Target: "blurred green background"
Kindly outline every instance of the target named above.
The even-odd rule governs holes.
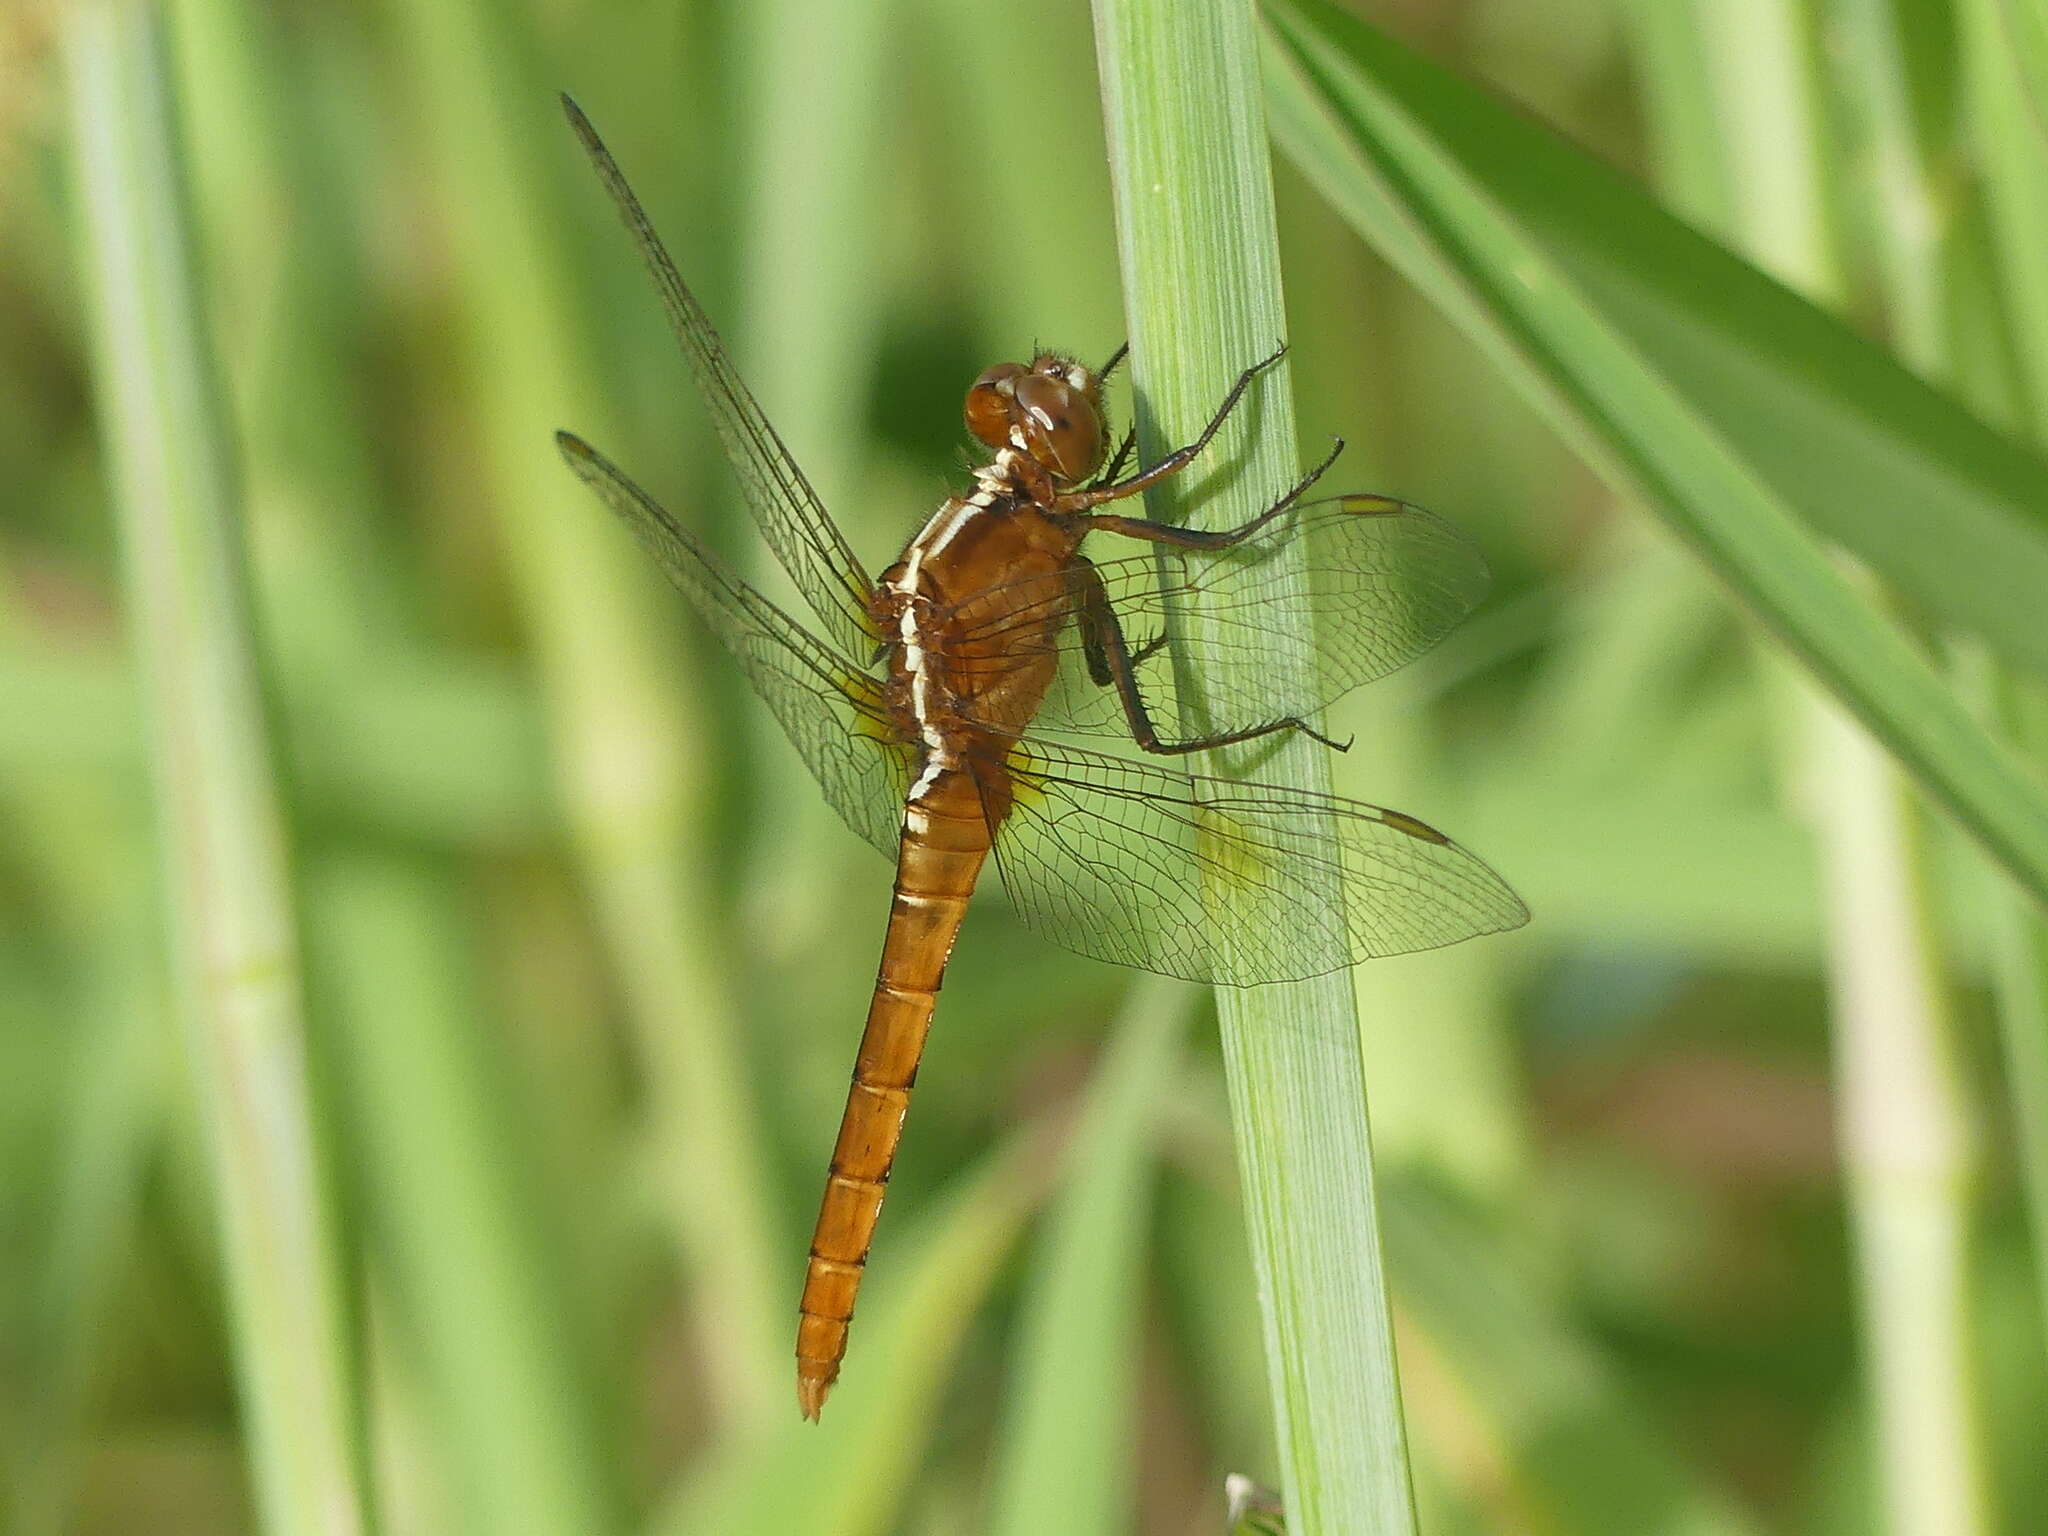
[[[752,574],[764,566],[629,245],[562,123],[553,93],[573,93],[603,131],[783,435],[875,569],[962,478],[959,391],[986,364],[1045,344],[1105,357],[1123,336],[1089,18],[1081,0],[1018,7],[951,0],[178,2],[168,6],[206,309],[238,440],[257,616],[291,810],[312,1046],[368,1393],[376,1501],[389,1531],[1219,1531],[1225,1472],[1277,1480],[1219,1063],[1202,998],[1049,949],[984,893],[955,955],[840,1391],[817,1432],[796,1427],[789,1352],[803,1251],[888,908],[886,866],[829,815],[764,710],[553,454],[554,427],[588,434]],[[1496,595],[1431,658],[1332,711],[1338,788],[1444,824],[1506,874],[1537,915],[1527,931],[1358,973],[1417,1490],[1428,1532],[1868,1532],[1883,1529],[1887,1464],[1871,1340],[1894,1326],[1858,1266],[1842,1166],[1826,934],[1845,917],[1816,855],[1811,709],[1785,664],[1667,535],[1604,487],[1465,339],[1381,264],[1283,161],[1276,167],[1303,450],[1346,436],[1339,481],[1417,500],[1469,530],[1496,568]],[[254,1529],[207,1162],[171,991],[139,693],[94,407],[59,5],[0,15],[0,1502],[5,1532],[227,1532]],[[1720,231],[1774,151],[1699,154],[1757,123],[1674,107],[1670,17],[1708,16],[1709,107],[1776,90],[1763,37],[1790,18],[1831,155],[1815,179],[1843,236],[1820,297],[1914,358],[1882,266],[1884,65],[1853,45],[1877,11],[1929,119],[1954,127],[1962,5],[1360,0],[1360,14],[1546,119]],[[1927,822],[1947,1051],[1937,1098],[1957,1132],[1925,1195],[1966,1238],[1952,1302],[1962,1348],[1892,1389],[1953,1407],[1968,1519],[1926,1536],[2048,1529],[2048,1371],[1971,856]],[[1972,221],[1970,139],[1957,128],[1941,159],[1944,217]]]

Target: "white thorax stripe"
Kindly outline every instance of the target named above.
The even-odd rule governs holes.
[[[925,747],[926,761],[922,772],[910,791],[909,800],[916,803],[931,787],[940,772],[955,765],[952,754],[933,717],[931,667],[919,627],[919,585],[928,536],[937,530],[941,547],[953,530],[942,512],[912,544],[897,589],[902,601],[898,631],[906,669],[910,675],[912,711]]]

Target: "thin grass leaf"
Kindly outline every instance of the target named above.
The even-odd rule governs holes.
[[[2048,55],[2048,15],[2036,9],[2028,22],[2019,20],[2028,0],[1960,0],[1968,148],[1982,179],[1998,263],[1999,284],[2014,331],[2014,349],[2021,376],[2023,428],[2037,444],[2048,440],[2048,263],[2039,258],[2048,241],[2048,131],[2036,116],[2043,98],[2028,99],[2024,57],[2009,44],[2011,36],[2029,26],[2036,30]],[[2048,56],[2043,56],[2041,81],[2048,82]]]
[[[851,1355],[833,1395],[833,1412],[817,1424],[796,1421],[696,1465],[669,1498],[650,1528],[664,1536],[719,1532],[723,1536],[878,1536],[899,1526],[921,1453],[939,1424],[948,1374],[975,1314],[1044,1190],[1032,1169],[1042,1159],[1044,1126],[1027,1126],[962,1178],[920,1230],[889,1246],[901,1259],[869,1276],[862,1309],[862,1347]]]
[[[425,131],[420,134],[459,255],[464,381],[481,425],[480,499],[498,519],[543,684],[558,791],[649,1085],[665,1214],[699,1304],[698,1359],[730,1424],[757,1427],[786,1412],[786,1319],[772,1255],[776,1200],[736,1028],[742,1015],[724,961],[711,891],[712,851],[695,843],[690,809],[719,738],[698,719],[661,640],[654,573],[581,498],[555,458],[551,434],[565,419],[599,428],[606,419],[593,336],[570,276],[561,221],[577,216],[610,227],[598,190],[591,185],[573,214],[553,201],[554,173],[569,168],[574,149],[525,36],[509,15],[479,0],[388,7],[401,37]]]
[[[1363,91],[1406,120],[1445,174],[1453,176],[1662,376],[1665,392],[1685,401],[1801,520],[1869,565],[1886,583],[1942,624],[1980,635],[2001,654],[2037,672],[2048,672],[2048,628],[2040,625],[2032,596],[2048,586],[2048,466],[1904,368],[1886,352],[1675,219],[1625,177],[1323,0],[1274,0],[1267,10],[1295,69],[1313,40],[1322,95],[1353,135],[1365,131]],[[1309,104],[1303,77],[1287,67],[1272,72],[1274,122],[1282,144],[1365,236],[1499,361],[1528,345],[1502,331],[1513,308],[1548,306],[1548,295],[1483,300],[1438,245],[1445,238],[1390,188],[1422,170],[1411,160],[1401,174],[1353,163],[1362,149]],[[1574,442],[1600,462],[1599,434],[1545,405]]]
[[[553,832],[540,713],[507,670],[452,651],[429,650],[396,667],[337,682],[314,697],[296,697],[285,727],[297,789],[308,807],[348,814],[366,826],[433,843],[503,848],[540,845]],[[98,773],[141,768],[143,749],[133,678],[114,658],[0,643],[0,771]]]
[[[1985,1421],[1973,1356],[1975,1284],[1972,1207],[1980,1129],[1964,1076],[1949,970],[1931,881],[1932,829],[1896,766],[1838,710],[1816,710],[1813,720],[1814,819],[1826,865],[1829,924],[1827,959],[1837,1091],[1837,1130],[1854,1245],[1868,1399],[1877,1447],[1875,1475],[1890,1528],[1974,1535],[1996,1528],[1987,1490]],[[1961,259],[1975,227],[1962,217],[1953,188],[1953,41],[1944,11],[1894,0],[1841,0],[1830,13],[1838,91],[1860,105],[1850,141],[1831,158],[1863,172],[1856,182],[1875,247],[1885,330],[1902,358],[1926,376],[1968,389],[1960,368]]]
[[[1151,1201],[1147,1197],[1155,1107],[1174,1069],[1192,995],[1187,988],[1149,980],[1134,988],[1093,1082],[1065,1160],[1065,1187],[1048,1216],[1047,1228],[1026,1294],[1008,1419],[996,1468],[990,1530],[998,1536],[1031,1536],[1054,1530],[1073,1536],[1109,1535],[1129,1528],[1135,1508],[1135,1386],[1141,1325],[1139,1294]]]
[[[64,31],[83,206],[101,418],[122,521],[125,581],[150,709],[150,740],[177,984],[204,1119],[225,1252],[236,1368],[257,1497],[266,1530],[298,1536],[348,1536],[370,1529],[351,1313],[338,1268],[341,1247],[309,1087],[286,820],[249,608],[236,477],[193,268],[193,245],[159,12],[134,0],[97,0],[71,8]]]
[[[2033,1279],[2042,1314],[2042,1338],[2048,1341],[2048,922],[2007,888],[1986,892],[1994,943],[1994,979],[2019,1182],[2025,1200],[2033,1257]],[[2013,738],[2028,745],[2038,760],[2048,760],[2048,708],[2006,679],[1992,680],[1993,713]]]
[[[1505,205],[1494,181],[1475,174],[1475,160],[1495,176],[1535,155],[1552,172],[1608,196],[1608,186],[1523,123],[1501,116],[1502,153],[1442,135],[1443,113],[1470,113],[1470,92],[1452,87],[1353,19],[1314,0],[1288,0],[1271,8],[1277,40],[1270,82],[1280,139],[1357,226],[1452,313],[1601,468],[1667,519],[1737,594],[2036,898],[2048,900],[2048,798],[1983,734],[1919,653],[1834,570],[1758,457],[1767,437],[1779,444],[1765,459],[1784,459],[1794,444],[1808,460],[1825,460],[1834,443],[1802,437],[1813,409],[1791,410],[1767,435],[1728,399],[1673,387],[1684,366],[1719,366],[1707,334],[1650,324],[1620,288],[1586,283],[1587,257],[1566,265],[1524,227],[1525,209]],[[2023,564],[2048,550],[2029,513],[1986,524]],[[1903,431],[1887,440],[1889,462],[1935,473],[1924,433]],[[1925,529],[1914,539],[1925,562],[1941,563],[1943,534],[1968,542],[1962,530]],[[1991,460],[2029,476],[2039,468],[1988,433]],[[1930,391],[1951,436],[1983,431]],[[2036,610],[2007,568],[1994,578],[2019,609]],[[1908,522],[1863,505],[1867,522]],[[1624,235],[1607,258],[1618,263],[1632,253]],[[2025,622],[2031,644],[2042,634],[2037,611]]]
[[[1456,1441],[1486,1443],[1495,1459],[1496,1480],[1472,1479],[1488,1497],[1488,1529],[1566,1530],[1577,1536],[1753,1536],[1756,1527],[1728,1496],[1702,1479],[1668,1436],[1620,1390],[1594,1349],[1564,1323],[1565,1305],[1548,1305],[1539,1280],[1503,1260],[1498,1240],[1469,1208],[1410,1180],[1391,1184],[1384,1206],[1387,1257],[1403,1303],[1404,1349],[1412,1320],[1418,1350],[1430,1356],[1424,1375],[1443,1375],[1455,1383],[1464,1421],[1455,1427]]]
[[[2038,257],[2048,246],[2048,127],[2039,115],[2048,81],[2048,17],[2002,0],[1962,0],[1959,15],[1962,30],[1967,139],[1983,184],[1998,263],[1999,289],[2015,333],[2022,427],[2036,443],[2048,442],[2048,267]],[[1995,943],[1997,1006],[2020,1182],[2026,1201],[2033,1251],[2035,1292],[2048,1340],[2048,921],[2007,888],[1986,891]],[[2035,764],[2048,763],[2048,708],[2017,678],[1996,672],[1985,681],[1989,717]],[[2038,49],[2030,58],[2014,45],[2021,30],[2032,27]]]
[[[1524,946],[1513,942],[1460,945],[1358,967],[1352,973],[1368,1081],[1374,1154],[1382,1175],[1425,1163],[1512,1209],[1525,1194],[1531,1147],[1507,978]],[[1317,424],[1342,434],[1348,446],[1340,467],[1346,487],[1389,487],[1405,436],[1388,418],[1408,386],[1389,368],[1360,369],[1356,338],[1375,335],[1389,306],[1381,285],[1360,281],[1371,264],[1337,213],[1305,190],[1279,196],[1280,240],[1288,261],[1286,295],[1293,347],[1289,355],[1303,437],[1312,454],[1319,446]],[[1452,646],[1484,644],[1477,624],[1502,612],[1490,599],[1437,649],[1382,681],[1347,696],[1326,721],[1352,748],[1329,761],[1333,785],[1338,794],[1393,804],[1438,823],[1468,827],[1470,770],[1453,770],[1444,679],[1457,671]],[[1454,493],[1412,481],[1425,500]],[[1524,870],[1502,863],[1525,893]],[[1501,850],[1479,843],[1497,861]]]
[[[74,1529],[90,1457],[96,1383],[105,1380],[120,1297],[142,1227],[149,1170],[160,1140],[175,1036],[162,982],[160,893],[155,881],[136,879],[137,864],[148,859],[141,774],[116,772],[100,778],[60,774],[7,780],[6,794],[27,812],[11,821],[15,852],[36,871],[39,898],[58,920],[84,1018],[67,1051],[60,1099],[63,1131],[45,1243],[21,1258],[34,1261],[32,1333],[19,1367],[20,1388],[34,1412],[10,1419],[8,1528],[22,1536],[59,1536]]]
[[[1708,15],[1690,3],[1621,6],[1622,17],[1633,41],[1635,73],[1651,105],[1645,124],[1650,162],[1676,208],[1704,228],[1727,228],[1734,207],[1735,189],[1729,179],[1725,158],[1718,150],[1721,129],[1709,72]]]
[[[546,1228],[529,1154],[532,1132],[496,1041],[478,1011],[479,991],[462,963],[463,935],[453,916],[453,892],[398,860],[359,856],[328,861],[312,878],[312,904],[324,945],[316,954],[345,1042],[337,1052],[351,1098],[353,1138],[403,1339],[416,1342],[415,1377],[429,1413],[425,1424],[468,1529],[510,1536],[626,1531],[626,1502],[593,1374],[600,1351],[576,1322],[563,1246]]]
[[[1881,1446],[1879,1480],[1897,1529],[1982,1530],[1977,1421],[1966,1340],[1971,1119],[1956,1069],[1945,981],[1950,965],[1932,909],[1921,815],[1896,764],[1827,698],[1800,687],[1786,721],[1803,769],[1789,796],[1807,809],[1828,898],[1825,948],[1841,1155],[1863,1313],[1864,1389]],[[1798,0],[1751,0],[1740,28],[1718,27],[1709,66],[1724,134],[1713,144],[1742,193],[1718,227],[1730,241],[1818,302],[1843,305],[1850,287],[1833,236],[1834,190],[1852,184],[1881,254],[1888,327],[1902,353],[1931,377],[1949,377],[1949,265],[1958,232],[1941,215],[1938,119],[1920,103],[1943,92],[1930,76],[1938,51],[1908,34],[1902,15],[1882,0],[1858,0],[1832,8],[1841,95],[1859,106],[1850,143],[1822,109],[1810,7]],[[1756,70],[1759,33],[1793,59],[1780,89],[1761,89],[1742,72]],[[1724,8],[1697,6],[1703,22]]]
[[[1341,1532],[1399,1536],[1415,1528],[1390,1323],[1376,1241],[1375,1204],[1355,1001],[1348,976],[1219,993],[1219,1016],[1289,1519],[1299,1536]],[[1156,0],[1098,0],[1095,14],[1141,446],[1148,460],[1193,437],[1234,375],[1271,351],[1284,329],[1269,157],[1259,99],[1255,20],[1248,0],[1179,4]],[[1147,499],[1152,516],[1228,527],[1273,504],[1297,475],[1293,416],[1284,370],[1274,370],[1226,426],[1208,461],[1230,469]],[[1281,696],[1314,665],[1308,635],[1252,662],[1264,675],[1217,677],[1227,689],[1263,684]],[[1321,752],[1297,738],[1261,760],[1258,773],[1270,782],[1321,790],[1329,772]],[[1185,627],[1199,655],[1202,615],[1191,609]],[[1198,677],[1182,696],[1200,698]]]
[[[2034,0],[1984,0],[1996,8],[1996,45],[2014,60],[2015,78],[2027,116],[2022,126],[2030,129],[2040,149],[2048,150],[2048,16]]]

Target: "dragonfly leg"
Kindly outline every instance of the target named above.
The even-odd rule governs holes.
[[[1134,741],[1145,751],[1165,755],[1181,755],[1228,746],[1285,731],[1298,731],[1335,750],[1348,750],[1349,743],[1329,738],[1298,717],[1284,717],[1242,729],[1176,741],[1161,739],[1138,686],[1134,668],[1164,644],[1164,635],[1133,653],[1128,645],[1108,594],[1091,562],[1076,555],[1074,567],[1079,587],[1079,612],[1084,652],[1091,677],[1098,685],[1115,686]]]
[[[1213,550],[1228,549],[1248,539],[1292,507],[1317,483],[1344,449],[1343,439],[1336,440],[1330,453],[1273,506],[1235,529],[1206,531],[1113,514],[1087,514],[1081,519],[1089,530],[1105,532],[1186,548]]]
[[[1099,485],[1114,482],[1135,448],[1135,429],[1126,432],[1110,462],[1095,483]]]
[[[1061,499],[1061,511],[1082,512],[1094,505],[1139,494],[1185,467],[1205,449],[1238,404],[1254,379],[1277,363],[1288,349],[1284,343],[1276,351],[1241,373],[1199,436],[1191,443],[1166,456],[1150,468],[1129,479],[1066,494]]]
[[[1167,635],[1163,631],[1131,653],[1131,660],[1134,666],[1141,665],[1162,649],[1167,642]]]

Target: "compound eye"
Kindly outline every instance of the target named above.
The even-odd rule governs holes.
[[[998,450],[1009,445],[1009,433],[1015,409],[1013,399],[1016,381],[1028,373],[1022,365],[1013,362],[999,364],[985,371],[967,391],[964,408],[965,422],[970,433],[985,446]]]
[[[1028,445],[1032,455],[1062,480],[1079,481],[1093,471],[1102,458],[1102,432],[1099,414],[1085,392],[1073,388],[1064,378],[1034,373],[1014,381],[1013,396],[1024,414]]]

